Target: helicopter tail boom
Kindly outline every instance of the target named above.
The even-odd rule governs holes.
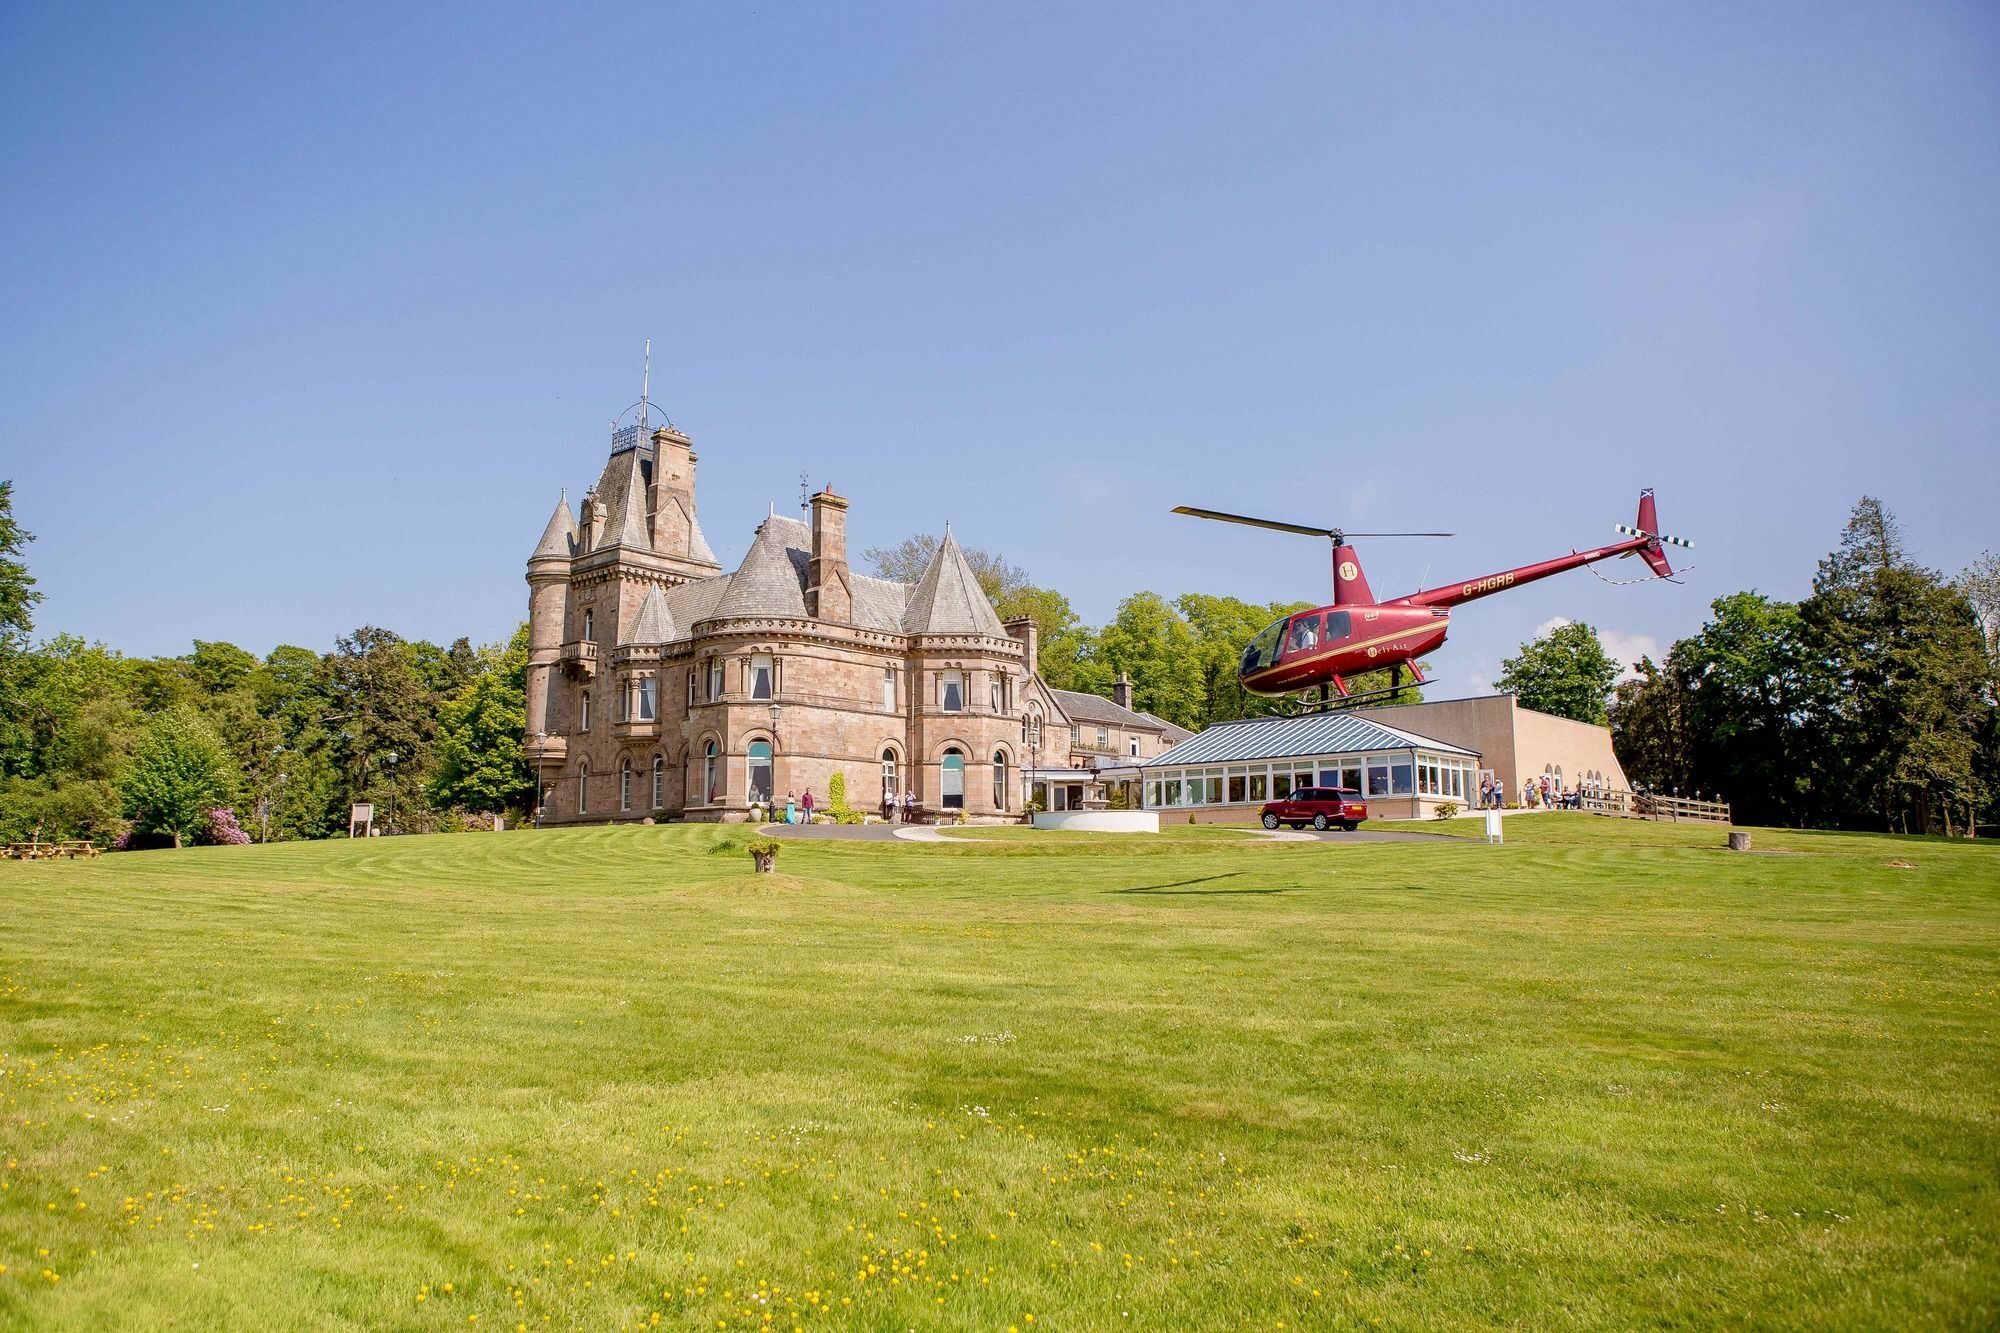
[[[1663,549],[1663,545],[1692,546],[1685,540],[1658,533],[1653,493],[1649,488],[1641,493],[1637,526],[1615,525],[1626,539],[1609,546],[1582,551],[1474,579],[1451,583],[1399,599],[1400,604],[1446,608],[1606,559],[1635,554],[1640,556],[1657,577],[1670,578],[1674,574]]]

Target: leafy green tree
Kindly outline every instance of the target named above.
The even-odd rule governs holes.
[[[34,536],[21,527],[14,517],[12,503],[13,483],[0,480],[0,641],[9,638],[24,642],[33,627],[32,609],[43,598],[20,556]]]
[[[523,623],[506,649],[487,649],[485,665],[443,709],[435,745],[436,766],[430,789],[431,805],[497,813],[529,808],[534,790],[533,776],[522,754],[522,738],[525,727],[525,670],[528,650],[527,627]]]
[[[1681,693],[1688,774],[1680,790],[1718,793],[1730,801],[1738,817],[1749,823],[1790,824],[1809,822],[1816,763],[1800,724],[1819,685],[1802,641],[1798,607],[1751,592],[1740,592],[1714,600],[1710,619],[1699,633],[1675,644],[1668,654],[1668,668]]]
[[[1109,677],[1123,671],[1132,677],[1134,707],[1190,729],[1202,726],[1206,697],[1204,670],[1193,631],[1171,603],[1153,592],[1139,592],[1124,599],[1113,620],[1100,631],[1097,658]]]
[[[1956,585],[1972,607],[1980,627],[1990,665],[1996,677],[2000,677],[2000,554],[1989,551],[1984,553],[1960,574]]]
[[[19,526],[12,513],[12,481],[0,481],[0,774],[24,772],[28,742],[25,717],[20,706],[26,665],[23,659],[33,625],[32,608],[42,599],[24,562],[19,557],[34,535]]]
[[[177,707],[154,718],[146,729],[123,785],[124,808],[138,831],[168,835],[176,848],[208,826],[210,809],[229,804],[236,778],[224,744],[199,714],[187,707]]]
[[[416,821],[425,807],[422,780],[429,763],[430,744],[440,705],[417,670],[408,643],[389,630],[365,626],[338,640],[328,668],[329,717],[340,722],[338,759],[355,792],[363,792],[400,823]]]
[[[1067,598],[1054,590],[1023,584],[1004,593],[995,603],[1002,620],[1033,619],[1038,631],[1037,671],[1052,688],[1078,690],[1091,688],[1086,680],[1095,673],[1090,664],[1098,646],[1095,634],[1075,613]]]
[[[198,689],[210,696],[221,695],[244,686],[261,664],[254,655],[233,644],[195,640],[193,652],[182,660],[186,665],[186,675]]]
[[[1619,683],[1607,712],[1615,752],[1629,782],[1648,791],[1695,790],[1690,750],[1688,692],[1681,680],[1646,656],[1638,665],[1636,677]]]
[[[1607,724],[1607,699],[1621,666],[1605,652],[1594,628],[1579,621],[1559,625],[1537,639],[1524,643],[1518,657],[1503,660],[1503,673],[1496,685],[1501,691],[1514,694],[1523,707],[1598,725]]]

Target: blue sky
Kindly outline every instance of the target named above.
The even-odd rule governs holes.
[[[194,637],[322,647],[361,622],[435,639],[503,637],[526,610],[521,566],[558,494],[595,479],[612,417],[636,395],[642,339],[653,338],[655,396],[698,443],[704,526],[731,563],[770,502],[795,507],[800,471],[849,495],[855,547],[943,526],[1024,566],[1099,622],[1133,589],[1321,599],[1329,584],[1323,546],[1171,516],[1177,502],[1363,528],[1448,528],[1457,540],[1365,545],[1369,576],[1383,595],[1606,541],[1650,484],[1666,527],[1699,542],[1684,586],[1615,587],[1580,572],[1463,609],[1434,665],[1449,694],[1485,684],[1502,656],[1553,616],[1592,620],[1621,646],[1693,631],[1712,597],[1746,586],[1797,597],[1859,494],[1883,496],[1924,561],[1953,570],[2000,540],[2000,12],[1988,5],[1316,6],[377,6],[316,6],[7,6],[0,24],[0,476],[12,476],[43,591],[39,623],[141,653],[183,652]]]

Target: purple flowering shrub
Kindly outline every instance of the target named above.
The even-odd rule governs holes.
[[[209,810],[208,824],[203,841],[217,845],[247,845],[252,841],[247,833],[239,826],[234,811],[226,806]]]

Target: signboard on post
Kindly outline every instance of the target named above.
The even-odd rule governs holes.
[[[373,836],[372,822],[374,813],[372,803],[359,802],[351,804],[349,838]]]
[[[1484,813],[1486,839],[1491,844],[1500,844],[1504,841],[1502,829],[1503,817],[1499,810],[1489,809]]]

